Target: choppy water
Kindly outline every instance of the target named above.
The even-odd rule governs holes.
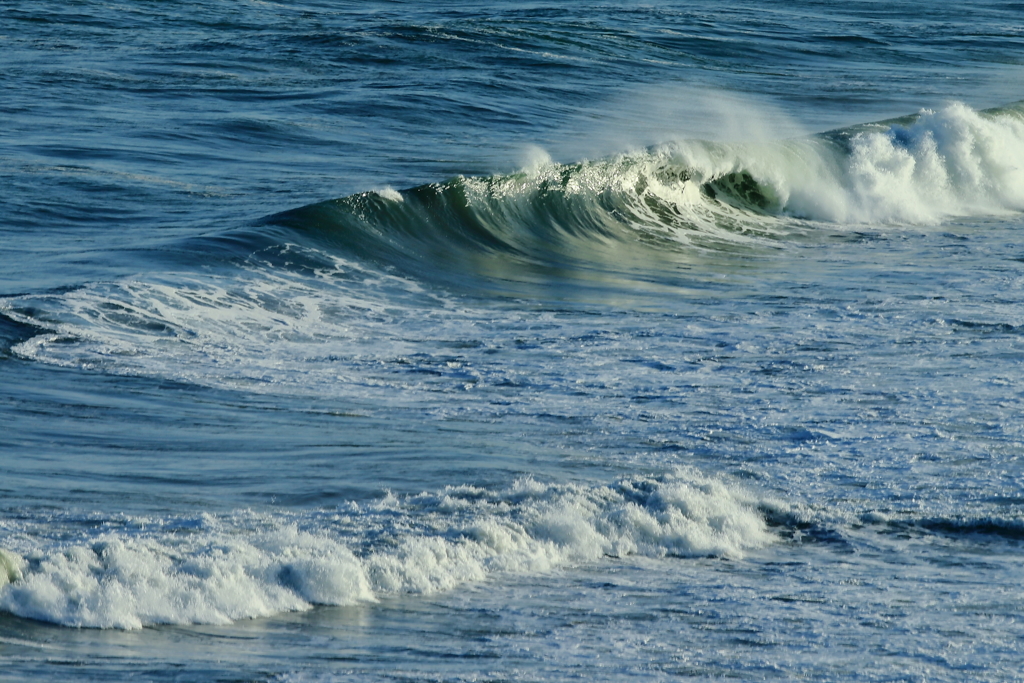
[[[0,264],[0,680],[169,680],[222,681],[679,679],[802,680],[1020,680],[1023,594],[1024,116],[1021,91],[1024,6],[992,1],[963,8],[913,2],[793,3],[769,10],[757,3],[562,5],[516,2],[284,4],[281,3],[9,3],[0,8]]]

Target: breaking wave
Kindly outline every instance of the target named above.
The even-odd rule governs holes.
[[[470,269],[481,259],[511,259],[519,265],[569,266],[581,263],[629,267],[631,260],[650,263],[650,249],[640,255],[629,248],[639,243],[675,251],[760,238],[776,239],[804,227],[792,220],[860,225],[928,224],[954,217],[999,214],[1024,210],[1024,104],[980,112],[956,103],[889,122],[863,125],[804,138],[757,144],[681,141],[601,160],[567,165],[541,163],[514,175],[456,179],[402,191],[381,190],[314,205],[270,217],[267,222],[313,235],[341,249],[391,265],[438,267],[448,263]]]
[[[291,515],[250,513],[150,519],[131,517],[80,520],[79,539],[40,540],[41,530],[6,522],[10,547],[0,552],[0,609],[18,616],[70,626],[131,629],[156,624],[215,624],[326,605],[342,605],[371,602],[387,596],[450,590],[502,573],[537,573],[582,563],[637,554],[651,557],[736,556],[771,543],[774,537],[764,524],[757,497],[724,481],[681,470],[665,477],[627,479],[610,486],[552,485],[526,478],[499,492],[471,486],[453,486],[439,492],[402,497],[390,496],[362,506],[352,503],[334,511]],[[75,520],[63,519],[58,533],[76,526]]]
[[[495,327],[492,313],[456,294],[642,306],[705,291],[734,272],[735,265],[714,266],[715,254],[776,249],[791,233],[812,234],[824,224],[835,230],[1024,210],[1024,104],[979,112],[957,103],[944,109],[794,140],[746,145],[695,141],[674,143],[609,159],[572,165],[541,164],[515,175],[457,179],[407,190],[369,192],[278,214],[247,230],[198,239],[184,246],[203,264],[109,282],[88,283],[76,289],[0,299],[5,352],[48,363],[231,387],[304,385],[296,390],[333,391],[339,383],[394,386],[421,346],[409,337],[480,346],[466,331],[482,325],[497,334],[518,334],[515,321]],[[459,386],[519,381],[500,373],[466,372],[461,359],[430,357],[422,372],[449,376]]]

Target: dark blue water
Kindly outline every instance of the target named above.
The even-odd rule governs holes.
[[[962,8],[916,2],[791,3],[780,9],[747,2],[580,5],[457,2],[438,9],[405,3],[5,3],[0,15],[0,680],[219,681],[689,679],[906,681],[1020,680],[1024,446],[1021,427],[1024,308],[1024,35],[1024,5],[993,1]]]

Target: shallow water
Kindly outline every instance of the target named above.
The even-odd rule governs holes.
[[[86,3],[56,10],[18,2],[0,12],[3,45],[0,251],[0,559],[0,680],[530,680],[595,679],[1019,680],[1024,449],[1019,426],[1024,287],[1020,6],[992,1],[965,11],[916,3],[799,3],[774,11],[738,1],[685,10],[665,3],[564,8],[535,3],[295,5],[209,2],[190,5]]]

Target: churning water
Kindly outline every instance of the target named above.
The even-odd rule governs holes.
[[[777,10],[746,2],[583,5],[457,2],[439,9],[400,2],[288,4],[210,0],[193,4],[85,2],[66,7],[13,2],[1,8],[0,257],[0,680],[223,680],[227,681],[676,679],[807,680],[1020,680],[1024,569],[1024,130],[1021,5],[991,1],[967,9],[914,2],[792,3]]]

